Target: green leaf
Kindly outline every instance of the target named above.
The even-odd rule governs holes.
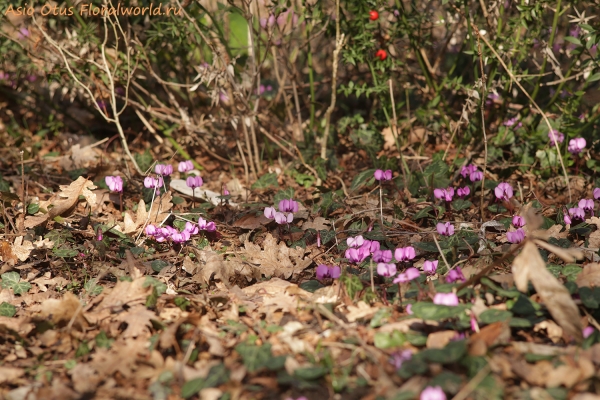
[[[573,37],[569,36],[565,36],[567,37],[564,37],[564,40],[577,45],[579,46],[583,45],[582,44],[580,40],[580,39]]]
[[[74,249],[66,248],[54,248],[52,252],[54,256],[58,257],[67,258],[71,258],[77,256],[79,253],[79,251]]]
[[[280,369],[285,361],[285,356],[281,357],[274,357],[271,352],[271,343],[266,343],[261,346],[259,346],[242,343],[235,347],[235,350],[239,353],[243,360],[244,365],[249,372],[254,372],[260,369],[265,368],[272,370]]]
[[[277,181],[277,174],[275,173],[268,173],[259,178],[251,187],[252,190],[260,189],[264,189],[269,187],[271,186],[278,187],[279,185]]]
[[[16,313],[16,307],[6,302],[2,302],[0,305],[0,316],[9,317],[13,317]]]
[[[159,296],[157,292],[156,286],[152,286],[152,292],[148,295],[146,301],[145,306],[149,308],[152,308],[156,306],[157,302]]]
[[[95,280],[91,279],[84,283],[84,288],[88,294],[92,296],[96,296],[102,293],[103,289],[103,287],[97,284]]]
[[[134,158],[136,161],[141,170],[144,171],[148,170],[151,165],[154,162],[153,157],[150,152],[147,148],[143,154],[134,154]]]
[[[363,290],[363,286],[361,281],[359,277],[354,275],[347,275],[340,278],[341,283],[344,284],[349,297],[353,299],[357,293]]]
[[[458,211],[471,208],[473,204],[470,201],[462,199],[456,199],[456,200],[452,202],[452,207],[454,210]]]
[[[461,340],[459,341],[452,341],[447,344],[443,349],[431,349],[423,350],[419,355],[426,361],[430,363],[450,364],[459,361],[467,352],[466,340]]]
[[[450,306],[443,305],[439,305],[427,302],[418,302],[412,305],[412,310],[415,317],[427,320],[433,320],[438,321],[444,319],[453,318],[458,316],[471,306],[466,305]]]
[[[595,298],[593,290],[589,287],[582,287],[580,288],[579,289],[579,295],[583,304],[586,308],[596,309],[600,306],[596,298]]]
[[[84,356],[90,353],[90,349],[88,345],[87,341],[82,341],[84,342],[81,342],[76,351],[75,356],[76,358]]]
[[[281,200],[288,199],[293,199],[295,192],[293,188],[292,187],[288,187],[286,188],[278,191],[275,195],[273,200],[273,204],[278,208],[278,205]]]
[[[328,371],[327,367],[319,366],[312,366],[314,367],[297,368],[294,372],[294,376],[301,379],[306,380],[315,380],[320,378],[326,375]]]
[[[156,288],[157,292],[158,297],[159,296],[165,293],[167,288],[166,284],[152,277],[148,276],[147,276],[143,286],[144,287],[152,286]]]
[[[39,204],[36,204],[32,203],[27,206],[27,212],[29,215],[33,215],[37,213],[39,210],[40,209]]]
[[[375,347],[382,349],[392,348],[396,348],[402,346],[406,341],[406,336],[401,332],[396,330],[392,332],[380,332],[376,333],[374,337],[374,341]]]
[[[159,272],[166,267],[170,265],[167,261],[163,260],[155,260],[150,263],[151,267],[155,272]]]
[[[360,188],[366,184],[371,184],[375,181],[374,176],[375,169],[368,169],[357,174],[353,180],[349,191],[355,191]]]
[[[376,328],[381,326],[385,324],[392,315],[392,313],[391,308],[385,307],[380,309],[375,313],[375,314],[371,320],[370,325],[372,328]]]
[[[479,322],[483,324],[491,324],[496,322],[509,320],[514,315],[510,311],[493,309],[489,309],[481,313],[479,317]]]
[[[4,288],[11,288],[15,286],[20,281],[20,277],[19,273],[12,271],[14,272],[11,272],[5,273],[0,276],[2,278],[1,287]]]
[[[229,379],[229,372],[224,364],[219,364],[212,367],[205,378],[198,378],[185,382],[181,389],[181,396],[186,399],[198,393],[203,389],[218,386],[225,382]]]
[[[104,348],[109,349],[114,341],[114,339],[111,339],[107,336],[105,331],[101,330],[95,337],[95,343],[96,347]]]
[[[325,286],[322,284],[317,280],[311,280],[309,281],[304,282],[298,286],[300,287],[300,288],[309,292],[313,293],[317,290]]]
[[[600,80],[600,72],[599,72],[590,76],[587,81],[588,83],[593,82]]]

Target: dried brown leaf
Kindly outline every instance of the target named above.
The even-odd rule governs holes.
[[[555,321],[561,326],[568,335],[579,341],[583,340],[582,333],[582,329],[579,311],[568,290],[548,271],[544,262],[535,244],[531,241],[527,241],[524,246],[521,252],[515,259],[513,263],[513,273],[515,277],[515,283],[518,289],[524,293],[527,289],[527,282],[530,280]]]
[[[148,309],[143,305],[139,305],[130,309],[126,312],[119,314],[116,320],[127,323],[127,327],[121,336],[124,338],[129,338],[142,336],[146,338],[150,336],[151,319],[157,319],[156,313]]]
[[[39,225],[60,215],[62,216],[66,214],[76,205],[79,200],[79,196],[83,195],[90,206],[94,209],[97,201],[95,192],[90,191],[96,188],[93,183],[85,178],[80,176],[76,181],[72,182],[69,186],[61,185],[61,191],[58,195],[58,199],[55,199],[47,203],[54,205],[49,209],[47,214],[36,216],[27,217],[25,221],[25,227],[30,228]]]
[[[82,305],[77,296],[70,292],[66,292],[62,299],[48,299],[41,304],[39,317],[44,319],[51,320],[54,325],[66,325],[74,318],[74,327],[84,328],[87,327],[87,322],[81,313]]]
[[[169,192],[164,193],[160,199],[155,199],[148,214],[149,214],[150,218],[148,222],[150,224],[162,223],[170,214],[170,210],[171,210],[173,206],[172,201],[172,196],[170,190]]]
[[[576,276],[576,282],[579,288],[584,286],[591,287],[595,287],[600,286],[600,263],[591,263],[584,266],[582,272]]]
[[[7,366],[0,366],[0,384],[4,383],[15,384],[17,383],[16,380],[24,375],[25,370],[20,368],[15,368]]]

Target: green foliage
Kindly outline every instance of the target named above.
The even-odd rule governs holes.
[[[251,189],[255,190],[258,189],[265,189],[272,186],[276,187],[280,186],[279,185],[277,181],[277,174],[275,173],[267,173],[259,178],[253,185],[252,183]]]
[[[465,312],[465,310],[470,308],[470,305],[465,305],[461,304],[456,306],[439,305],[428,302],[418,302],[413,304],[412,311],[415,317],[424,319],[437,321],[445,319],[457,317]]]
[[[248,371],[252,373],[264,368],[274,371],[282,368],[285,361],[286,356],[273,356],[271,352],[271,343],[266,343],[260,346],[249,344],[241,343],[234,348],[242,358],[244,365]]]
[[[12,289],[15,295],[19,295],[27,292],[31,289],[31,285],[29,282],[21,281],[19,273],[15,272],[8,272],[1,275],[2,282],[1,280],[0,286],[5,289]]]
[[[0,302],[0,316],[9,317],[9,318],[13,317],[16,313],[17,312],[16,307],[11,304],[6,302],[2,302],[1,304]]]

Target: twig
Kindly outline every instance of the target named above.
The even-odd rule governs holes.
[[[480,207],[481,220],[483,223],[484,217],[484,201],[485,183],[487,168],[488,151],[487,142],[487,137],[485,125],[485,100],[487,96],[486,83],[486,78],[483,64],[483,60],[480,41],[478,39],[478,54],[480,63],[481,81],[482,93],[480,102],[481,124],[484,141],[484,157],[483,174],[481,184]],[[479,35],[478,34],[478,38],[483,36]]]
[[[337,90],[337,78],[338,60],[339,54],[344,44],[345,34],[340,34],[340,0],[336,0],[336,46],[333,53],[332,89],[331,102],[325,114],[325,127],[323,136],[321,139],[321,148],[320,157],[325,160],[327,159],[327,144],[329,135],[331,115],[335,109]],[[321,184],[320,179],[317,180],[317,187]],[[315,99],[314,98],[310,100],[314,103]]]
[[[437,240],[435,233],[433,233],[432,236],[437,248],[440,253],[445,264],[449,272],[452,269],[447,261],[445,257]]]

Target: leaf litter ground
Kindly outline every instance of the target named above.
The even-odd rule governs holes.
[[[228,182],[230,196],[220,196],[223,174],[204,172],[203,202],[166,185],[158,195],[143,187],[139,178],[127,179],[123,197],[109,191],[103,181],[106,175],[128,176],[90,157],[69,157],[70,167],[87,167],[86,176],[61,176],[63,160],[43,167],[56,172],[43,178],[32,167],[25,178],[30,202],[24,207],[19,201],[21,176],[8,174],[3,180],[4,231],[1,244],[0,339],[0,394],[7,399],[88,398],[166,399],[171,398],[231,399],[415,398],[427,387],[438,387],[454,398],[581,398],[596,389],[599,363],[600,269],[598,262],[598,217],[564,227],[561,209],[539,185],[526,186],[526,203],[494,201],[495,181],[486,183],[486,224],[479,224],[479,192],[451,203],[433,202],[427,183],[436,180],[436,188],[450,185],[448,166],[438,161],[415,166],[417,187],[402,189],[401,177],[383,186],[381,211],[372,171],[347,171],[347,175],[327,182],[319,189],[306,189],[289,175],[273,172],[262,176],[248,192],[237,178]],[[437,259],[438,270],[397,284],[373,271],[374,264],[347,262],[347,238],[359,236],[380,243],[382,249],[414,247],[416,257],[396,264],[399,272]],[[217,231],[201,234],[184,243],[157,242],[143,232],[147,224],[181,226],[203,218],[216,222]],[[301,202],[292,223],[279,225],[264,216],[263,209],[291,197]],[[515,213],[527,218],[525,242],[508,244],[506,232]],[[316,279],[315,268],[319,264],[342,266],[340,279]],[[435,221],[450,221],[456,232],[448,237],[436,234]],[[436,296],[456,293],[459,305],[433,304]],[[465,276],[450,283],[448,265]],[[580,195],[592,190],[578,182]]]

